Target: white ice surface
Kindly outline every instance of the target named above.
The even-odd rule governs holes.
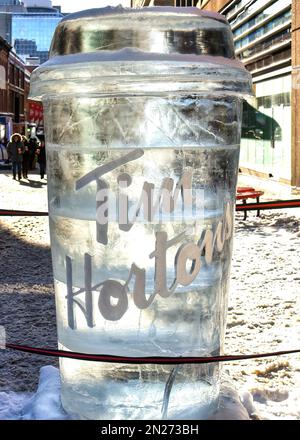
[[[195,63],[198,65],[203,64],[203,67],[211,65],[214,66],[216,65],[220,67],[225,66],[231,68],[239,69],[246,72],[244,65],[238,59],[231,59],[219,56],[200,55],[190,54],[172,54],[148,52],[144,52],[135,48],[126,48],[116,51],[104,51],[88,52],[51,57],[39,70],[44,70],[47,68],[81,63],[102,62],[135,62],[152,61],[181,62]]]
[[[191,7],[178,8],[170,7],[151,7],[131,9],[132,8],[125,8],[120,5],[116,7],[109,6],[102,8],[96,8],[79,11],[69,15],[64,18],[61,22],[69,21],[71,20],[86,19],[110,15],[117,14],[146,14],[155,12],[156,13],[167,13],[172,15],[176,14],[187,15],[193,15],[210,18],[216,19],[228,23],[225,17],[219,13],[201,10],[199,8]]]

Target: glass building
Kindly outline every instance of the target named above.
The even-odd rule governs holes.
[[[291,61],[291,23],[292,19],[291,6],[292,0],[235,0],[227,3],[221,11],[231,23],[237,55],[251,73],[253,80],[255,97],[248,100],[244,106],[241,153],[240,163],[243,168],[256,171],[266,176],[273,177],[287,183],[291,181],[291,148],[292,122],[291,99],[292,83],[291,74],[292,70]]]
[[[32,8],[28,8],[28,13],[12,14],[11,36],[12,42],[19,56],[21,56],[24,60],[28,57],[39,57],[41,63],[47,61],[49,49],[56,26],[63,17],[58,10],[52,9]]]
[[[48,53],[56,26],[63,17],[60,7],[52,6],[51,0],[26,0],[22,1],[16,0],[0,0],[0,36],[8,41],[15,49],[17,53],[25,62],[27,58],[39,58],[41,63],[45,62],[48,58]]]
[[[5,6],[13,6],[18,5],[22,2],[19,0],[1,0],[0,3],[1,7],[2,5]]]

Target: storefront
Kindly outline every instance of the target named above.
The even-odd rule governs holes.
[[[244,112],[242,133],[241,156],[240,163],[243,168],[254,169],[258,172],[269,177],[273,177],[287,183],[291,181],[291,82],[291,75],[286,75],[281,77],[272,79],[255,84],[255,97],[246,102],[244,108]]]
[[[44,130],[43,109],[42,105],[40,102],[29,100],[27,100],[27,113],[28,117],[27,122],[27,134],[35,136],[35,135],[39,136],[44,135]]]

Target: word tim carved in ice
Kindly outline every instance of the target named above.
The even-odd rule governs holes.
[[[172,178],[168,177],[163,179],[157,190],[154,183],[145,181],[141,189],[141,193],[136,204],[130,201],[126,191],[132,185],[132,177],[126,173],[121,173],[117,178],[117,182],[118,186],[115,192],[110,189],[109,183],[101,177],[128,163],[141,158],[144,154],[143,149],[137,149],[90,172],[78,180],[74,189],[78,191],[95,180],[97,185],[96,204],[97,210],[96,215],[97,241],[104,245],[108,245],[108,233],[109,221],[117,221],[120,230],[126,232],[130,231],[136,221],[151,222],[162,222],[162,215],[164,215],[164,221],[166,221],[165,214],[169,214],[171,219],[174,213],[180,194],[182,202],[180,214],[183,222],[187,213],[193,211],[199,220],[203,213],[203,190],[193,190],[192,183],[193,173],[191,169],[185,170],[176,185]]]

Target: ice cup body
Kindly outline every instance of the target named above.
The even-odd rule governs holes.
[[[107,8],[70,16],[58,26],[53,42],[51,59],[32,74],[31,97],[42,99],[45,118],[50,234],[56,297],[58,342],[61,349],[79,352],[125,356],[134,358],[156,356],[170,357],[218,355],[222,353],[226,322],[236,185],[237,181],[243,95],[251,93],[250,76],[235,59],[231,32],[228,24],[221,16],[204,13],[195,8],[180,8],[175,12],[169,8],[149,8],[137,11],[118,8]],[[168,365],[101,363],[60,358],[62,405],[73,417],[87,419],[205,419],[215,410],[218,400],[220,373],[219,364]]]

